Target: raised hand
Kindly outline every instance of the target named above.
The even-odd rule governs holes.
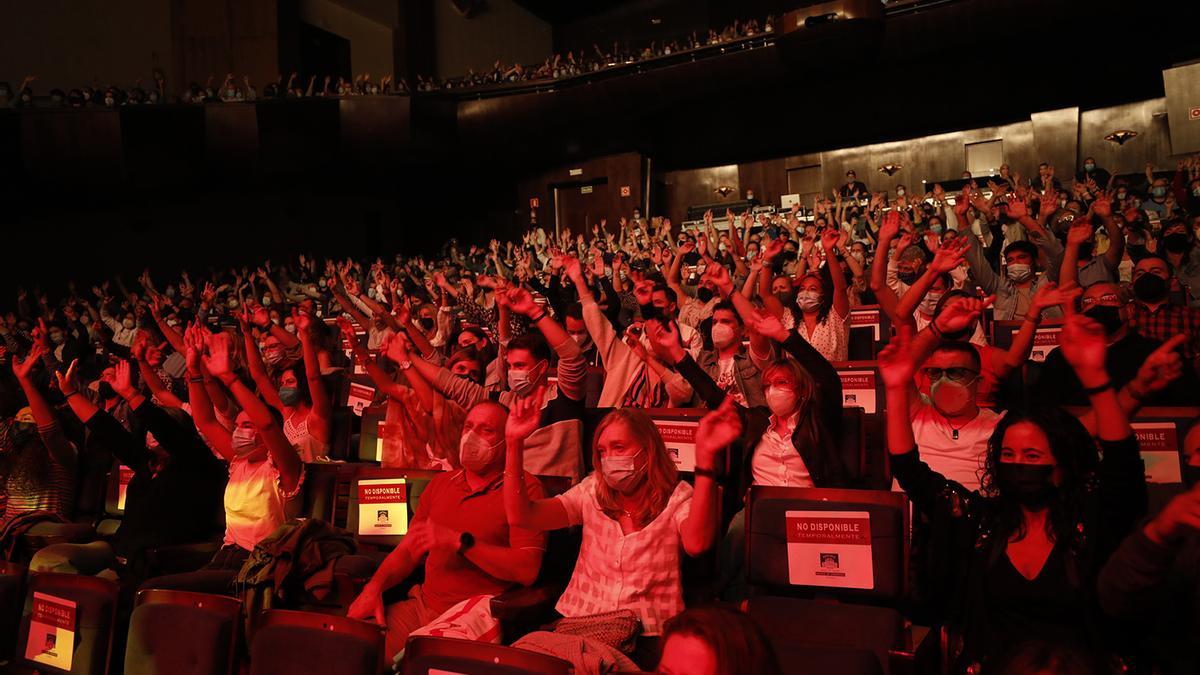
[[[717,264],[711,264],[706,267],[704,276],[711,280],[713,284],[720,292],[724,297],[728,297],[734,290],[734,283],[730,276],[728,271],[723,265]]]
[[[1035,311],[1040,312],[1045,309],[1057,306],[1073,305],[1074,301],[1082,293],[1082,289],[1076,284],[1071,284],[1060,287],[1051,281],[1041,286],[1034,295],[1031,301],[1031,313]]]
[[[1091,225],[1085,220],[1080,220],[1075,222],[1068,230],[1067,243],[1071,246],[1078,246],[1083,243],[1091,240],[1093,233]]]
[[[78,359],[73,359],[69,365],[65,373],[61,372],[55,371],[55,375],[59,389],[63,396],[70,396],[78,391],[76,375],[76,369],[78,365]]]
[[[563,256],[563,266],[569,278],[577,285],[584,285],[585,281],[582,268],[582,264],[578,257],[574,256]]]
[[[633,292],[637,303],[643,306],[651,304],[653,295],[653,281],[642,280],[637,282],[634,286]]]
[[[790,333],[783,325],[779,318],[768,312],[761,310],[756,310],[750,320],[748,326],[751,331],[762,336],[781,343],[787,340],[790,335]]]
[[[386,346],[385,354],[388,359],[398,364],[411,360],[411,349],[409,341],[407,337],[404,333],[395,333],[389,339]]]
[[[537,389],[531,396],[514,398],[511,403],[505,430],[506,439],[510,442],[522,442],[526,439],[540,427],[541,415],[540,407],[544,396],[544,386]]]
[[[307,337],[310,333],[313,323],[312,318],[306,313],[301,311],[298,307],[294,307],[292,311],[293,322],[297,330],[297,334],[301,337]]]
[[[676,364],[683,360],[686,355],[686,351],[682,344],[678,330],[672,321],[666,323],[655,320],[645,322],[643,326],[652,348],[659,357],[669,364]]]
[[[696,438],[696,469],[713,470],[720,464],[721,452],[742,436],[743,425],[732,396],[726,396],[719,407],[705,415],[699,422]]]
[[[1106,365],[1107,346],[1105,330],[1101,324],[1085,315],[1076,313],[1070,304],[1065,308],[1067,317],[1062,329],[1061,339],[1059,349],[1086,388],[1097,386],[1108,380]]]
[[[821,234],[821,244],[826,253],[827,257],[831,256],[841,237],[841,232],[839,228],[835,227],[829,227]]]
[[[205,342],[205,353],[202,360],[206,368],[212,375],[219,377],[233,374],[233,365],[231,355],[231,339],[227,333],[210,334],[204,336]]]
[[[1135,390],[1135,394],[1140,398],[1144,398],[1165,388],[1183,374],[1184,362],[1182,355],[1176,350],[1185,344],[1188,336],[1184,333],[1179,333],[1158,347],[1141,365],[1131,385]]]
[[[779,256],[784,250],[785,242],[782,237],[771,240],[765,247],[762,247],[762,254],[764,262],[769,263]]]
[[[894,210],[885,213],[883,216],[879,234],[880,239],[893,239],[900,231],[900,225],[901,221],[899,212]]]
[[[505,295],[509,308],[514,312],[527,317],[532,317],[542,310],[534,300],[532,294],[526,289],[522,287],[513,287],[506,292]]]
[[[1098,195],[1096,199],[1092,202],[1091,209],[1092,213],[1101,218],[1106,219],[1112,217],[1112,196],[1110,192],[1106,192]]]
[[[136,394],[136,390],[132,383],[132,370],[129,361],[123,359],[118,361],[114,365],[114,376],[112,384],[114,391],[124,398],[129,398]]]
[[[910,387],[916,371],[917,365],[912,357],[911,343],[912,339],[912,327],[905,325],[900,325],[896,334],[876,357],[881,376],[888,389]]]
[[[1014,198],[1006,203],[1006,213],[1009,218],[1015,221],[1028,217],[1028,203],[1023,199],[1018,199]]]
[[[30,375],[42,358],[48,351],[47,347],[41,344],[35,342],[23,361],[14,354],[12,358],[12,367],[14,374],[18,380],[27,380]]]
[[[983,311],[994,303],[996,296],[992,295],[985,298],[966,298],[947,304],[942,311],[934,321],[937,330],[943,333],[961,331],[973,325],[979,318]]]
[[[198,376],[201,372],[202,358],[205,347],[204,334],[206,330],[198,322],[187,327],[184,335],[185,351],[185,359],[189,375]]]
[[[934,259],[930,264],[930,269],[937,273],[947,273],[959,267],[962,262],[969,243],[965,236],[948,241],[936,249]]]

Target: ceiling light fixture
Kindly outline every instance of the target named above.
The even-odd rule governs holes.
[[[903,168],[902,165],[888,162],[882,165],[878,169],[878,171],[884,173],[890,177]]]
[[[1138,132],[1126,129],[1122,129],[1114,131],[1106,136],[1105,135],[1105,140],[1122,145],[1127,141],[1137,136]]]

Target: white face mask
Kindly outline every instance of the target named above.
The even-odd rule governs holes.
[[[493,445],[489,445],[484,439],[473,431],[466,431],[460,440],[459,459],[462,468],[477,474],[483,472],[493,463],[497,456],[497,452],[504,444],[503,440]]]
[[[723,349],[733,344],[736,339],[736,331],[731,327],[726,324],[718,323],[713,323],[711,333],[713,344],[719,349]]]
[[[920,311],[924,314],[929,315],[933,315],[935,309],[938,303],[944,294],[943,292],[929,291],[922,300],[919,306]]]
[[[810,290],[804,290],[797,293],[797,303],[802,310],[806,312],[812,312],[818,310],[821,300],[821,296],[818,292]]]
[[[518,395],[524,395],[530,392],[541,378],[544,369],[539,365],[530,370],[510,369],[507,374],[509,389]]]
[[[1030,265],[1021,263],[1007,265],[1006,272],[1009,279],[1014,282],[1019,283],[1026,281],[1032,276],[1032,269]]]
[[[573,340],[582,348],[586,348],[589,343],[590,337],[589,333],[585,332],[576,333],[575,331],[569,334]]]
[[[789,415],[796,409],[797,396],[796,392],[792,389],[776,386],[772,386],[767,388],[765,395],[768,406],[773,414],[782,417]]]
[[[602,456],[600,471],[605,484],[612,489],[624,494],[631,492],[638,482],[640,476],[646,467],[637,468],[635,464],[637,458],[642,452],[629,456]]]

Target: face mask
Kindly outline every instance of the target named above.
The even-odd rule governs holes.
[[[904,196],[906,192],[904,188],[898,188],[897,187],[896,194],[899,198]]]
[[[808,312],[816,311],[820,305],[821,299],[821,294],[815,291],[808,290],[806,291],[800,291],[797,295],[797,303],[803,311]]]
[[[926,315],[932,315],[937,305],[944,293],[932,291],[927,293],[920,303],[919,308],[922,313]]]
[[[1116,196],[1118,200],[1122,200],[1126,199],[1128,193],[1124,190],[1119,190],[1116,195]]]
[[[1148,302],[1158,302],[1165,298],[1167,291],[1167,281],[1155,274],[1145,273],[1134,282],[1133,287],[1134,292],[1138,299]]]
[[[237,458],[244,458],[255,451],[257,447],[257,432],[251,428],[242,428],[238,427],[232,432],[231,441],[232,448]]]
[[[60,332],[56,333],[51,333],[50,336],[51,342],[56,345],[64,344],[65,340],[65,336]]]
[[[529,370],[509,370],[507,375],[508,379],[509,389],[518,395],[524,395],[531,392],[544,371],[542,367],[543,362]]]
[[[1189,242],[1186,234],[1182,233],[1176,233],[1165,236],[1163,240],[1164,246],[1168,252],[1175,253],[1185,253],[1189,248]]]
[[[487,469],[497,457],[497,452],[504,444],[503,440],[493,445],[489,445],[485,440],[473,431],[466,431],[460,440],[459,459],[462,468],[477,474]]]
[[[723,349],[731,345],[736,339],[736,330],[725,324],[713,323],[711,334],[714,345],[719,349]]]
[[[230,299],[227,304],[227,306],[231,309],[235,309],[237,308],[239,304],[237,300],[235,299]]]
[[[1028,464],[1009,462],[999,462],[996,468],[996,482],[1001,494],[1028,508],[1037,510],[1045,507],[1055,495],[1057,489],[1052,482],[1054,466]]]
[[[697,289],[697,299],[704,303],[710,302],[713,296],[713,291],[706,287],[702,286]]]
[[[1007,265],[1006,273],[1010,281],[1017,283],[1021,283],[1031,278],[1032,274],[1032,269],[1030,265],[1021,263]]]
[[[1200,198],[1200,186],[1198,186],[1192,189],[1192,195],[1195,197]]]
[[[300,403],[301,399],[301,395],[299,389],[294,387],[281,387],[278,392],[281,403],[285,406],[290,407],[294,407]]]
[[[569,334],[575,342],[579,345],[581,349],[586,349],[587,345],[589,345],[590,337],[589,333],[585,332],[579,333],[573,333]]]
[[[1084,166],[1085,171],[1090,172],[1094,171],[1095,167],[1095,163],[1085,163]]]
[[[861,264],[865,264],[865,254],[858,252],[851,252],[849,256],[857,260]]]
[[[779,291],[774,293],[774,296],[786,307],[790,306],[794,304],[794,297],[789,291]]]
[[[1096,305],[1084,312],[1085,315],[1101,324],[1104,328],[1107,335],[1111,336],[1117,332],[1124,324],[1120,316],[1120,308],[1111,306],[1100,305]]]
[[[128,330],[129,329],[133,329],[136,325],[133,319],[124,319],[122,323],[123,327]]]
[[[726,251],[726,244],[722,243],[718,243],[718,248],[719,252],[723,252],[722,253]]]
[[[265,306],[270,306],[271,304],[271,297],[269,296],[263,296],[262,301],[262,305]]]
[[[109,382],[101,381],[97,386],[97,392],[101,400],[107,401],[116,397],[117,395],[111,384]]]
[[[435,322],[434,318],[430,317],[420,317],[418,322],[422,329],[426,331],[431,331],[435,326]]]
[[[963,412],[972,404],[974,397],[967,385],[942,378],[932,383],[930,391],[933,404],[941,412],[946,415],[955,415]]]
[[[288,332],[293,334],[296,333],[296,326],[293,324],[289,323],[284,326],[285,330]]]
[[[171,327],[175,327],[178,326],[179,322],[177,319],[166,319],[166,324]]]
[[[636,459],[640,453],[632,456],[607,456],[601,457],[601,474],[604,481],[609,488],[624,494],[631,492],[638,482],[641,474],[646,466],[639,468],[635,466]]]
[[[939,235],[943,233],[944,227],[941,223],[935,223],[930,225],[930,232]]]
[[[1165,197],[1167,192],[1167,188],[1163,186],[1156,186],[1151,189],[1151,195],[1156,198],[1160,198]]]
[[[910,285],[914,284],[919,277],[918,273],[914,271],[899,271],[897,274],[897,278],[903,283]]]
[[[767,405],[774,415],[781,417],[791,414],[795,410],[797,401],[797,395],[795,391],[789,388],[775,386],[767,387],[765,394]]]
[[[284,352],[280,349],[271,349],[262,351],[264,362],[269,365],[274,365],[280,363],[284,357]]]

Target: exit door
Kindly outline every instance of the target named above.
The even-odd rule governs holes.
[[[607,178],[601,182],[582,184],[572,184],[555,186],[553,191],[555,203],[556,232],[569,231],[574,235],[582,234],[589,239],[591,230],[603,218],[609,218],[610,199],[608,191]]]

